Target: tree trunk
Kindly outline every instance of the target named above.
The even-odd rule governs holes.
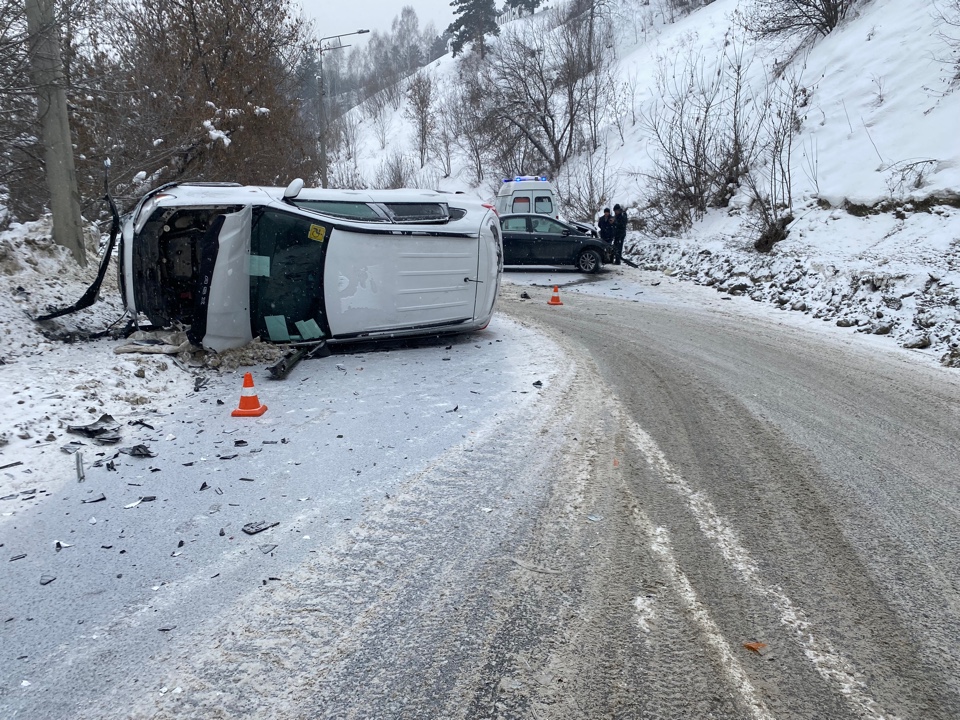
[[[31,76],[37,88],[38,111],[44,148],[45,176],[50,194],[53,219],[53,236],[56,243],[69,249],[82,267],[86,265],[79,197],[66,98],[65,81],[53,9],[53,0],[25,0],[30,46]]]

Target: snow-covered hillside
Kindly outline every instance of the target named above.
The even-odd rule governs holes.
[[[835,31],[798,51],[792,40],[758,41],[743,30],[740,18],[750,0],[718,0],[671,23],[657,1],[621,0],[609,6],[617,56],[617,100],[607,108],[604,144],[592,158],[605,155],[611,202],[621,202],[635,208],[646,202],[659,151],[645,122],[658,108],[658,80],[700,63],[705,76],[729,71],[730,58],[739,53],[754,103],[780,78],[795,80],[803,95],[791,154],[792,216],[788,237],[767,254],[758,253],[747,193],[735,194],[727,208],[712,210],[681,237],[654,237],[635,231],[627,238],[633,257],[647,267],[797,311],[806,312],[857,331],[888,334],[899,342],[942,355],[960,343],[957,327],[957,245],[960,241],[960,145],[957,135],[960,101],[954,51],[940,34],[935,8],[926,0],[864,0]],[[373,181],[388,155],[415,157],[412,123],[402,108],[385,117],[387,145],[381,149],[372,122],[357,111],[358,153],[349,159],[357,175]],[[450,178],[429,163],[415,175],[417,183],[491,197],[500,178],[489,175],[479,187],[471,185],[467,160],[457,157]],[[428,68],[440,85],[456,82],[457,60],[447,55]],[[537,22],[536,16],[510,22],[514,28]],[[592,159],[581,154],[569,166],[586,166]]]

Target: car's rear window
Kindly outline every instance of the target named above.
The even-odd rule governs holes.
[[[386,203],[385,207],[389,210],[395,222],[445,222],[450,218],[445,204],[437,203]]]
[[[511,212],[518,213],[530,212],[530,198],[521,196],[514,198]]]
[[[544,213],[548,214],[553,212],[553,207],[552,198],[549,196],[536,196],[534,202],[535,213]]]

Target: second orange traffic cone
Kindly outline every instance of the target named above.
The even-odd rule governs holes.
[[[551,298],[548,302],[547,305],[554,305],[558,306],[564,304],[560,301],[559,294],[559,286],[554,286],[553,294]]]
[[[247,372],[244,377],[242,390],[238,408],[232,411],[231,415],[234,417],[244,417],[261,416],[266,412],[267,406],[261,404],[254,389],[252,374]]]

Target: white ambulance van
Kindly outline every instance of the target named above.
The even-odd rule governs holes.
[[[545,176],[517,176],[513,178],[504,178],[498,190],[495,205],[498,214],[534,213],[546,215],[559,219],[559,203],[553,186]]]

